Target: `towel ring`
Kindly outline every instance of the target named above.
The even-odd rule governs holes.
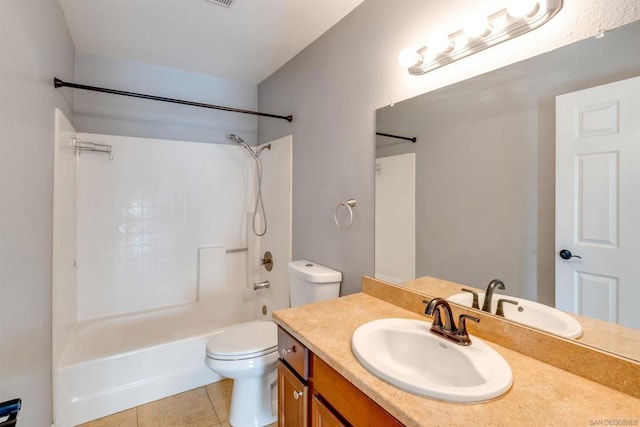
[[[348,230],[353,225],[353,221],[354,217],[353,210],[352,208],[356,205],[356,199],[350,199],[346,201],[341,201],[337,206],[334,215],[334,220],[337,227],[344,230]],[[349,220],[346,226],[341,225],[338,219],[338,213],[341,207],[347,207],[349,214]]]

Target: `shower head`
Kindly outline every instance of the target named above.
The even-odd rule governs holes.
[[[229,134],[226,136],[230,141],[241,144],[245,144],[244,140],[242,138],[235,134]]]
[[[248,151],[255,160],[258,160],[258,157],[251,147],[245,142],[242,138],[235,134],[228,134],[226,138],[235,143],[240,144]]]

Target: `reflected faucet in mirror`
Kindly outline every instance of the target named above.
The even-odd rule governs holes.
[[[491,307],[492,307],[493,294],[494,294],[496,288],[501,290],[505,290],[505,286],[502,280],[497,279],[493,279],[488,285],[486,291],[484,295],[484,300],[482,310],[489,313],[492,313]],[[479,302],[479,294],[475,291],[471,289],[466,288],[462,288],[461,291],[469,293],[473,295],[473,301],[471,307],[475,309],[480,309]],[[499,300],[498,309],[502,311],[502,306]],[[511,302],[511,300],[505,300],[503,301]],[[517,302],[514,303],[517,305]],[[504,314],[501,315],[504,317]]]
[[[486,292],[477,292],[471,289],[462,288],[463,292],[448,296],[447,300],[451,303],[459,304],[466,307],[478,309],[477,306],[481,305],[484,312],[509,320],[567,338],[576,338],[581,336],[583,331],[580,323],[573,317],[559,310],[528,300],[511,296],[494,294],[496,289],[505,290],[504,283],[498,279],[494,279],[489,283]],[[472,295],[474,302],[470,301]]]
[[[488,285],[485,294],[484,302],[482,308],[482,310],[486,312],[491,313],[491,307],[493,295],[496,288],[501,290],[505,290],[505,285],[501,280],[497,279],[493,279]]]

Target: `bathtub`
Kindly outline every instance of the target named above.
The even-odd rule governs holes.
[[[77,323],[74,327],[59,363],[54,369],[54,414],[56,427],[70,427],[155,400],[221,380],[220,376],[207,368],[204,362],[206,344],[210,337],[234,324],[259,319],[269,319],[271,314],[269,301],[255,292],[236,288],[207,301]],[[267,306],[267,313],[263,314],[262,306]]]

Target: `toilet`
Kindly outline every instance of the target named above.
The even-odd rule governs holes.
[[[277,378],[277,325],[271,321],[258,320],[232,326],[213,336],[207,343],[205,362],[208,367],[220,375],[234,380],[231,399],[231,406],[229,414],[229,422],[233,427],[263,426],[271,424],[277,420],[277,411],[272,403],[277,395],[275,389]],[[290,291],[291,306],[297,306],[339,297],[342,276],[339,272],[306,260],[297,260],[289,263]]]

